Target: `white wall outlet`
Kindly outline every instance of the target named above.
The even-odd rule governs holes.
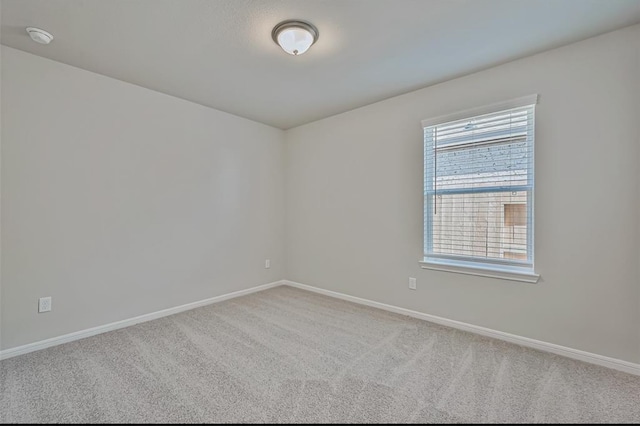
[[[270,268],[270,259],[266,259],[265,262],[265,268],[268,269]]]
[[[52,310],[52,298],[50,297],[44,297],[39,299],[38,310],[39,313],[48,312]]]
[[[416,290],[416,285],[417,283],[416,278],[410,277],[409,280],[409,289]]]

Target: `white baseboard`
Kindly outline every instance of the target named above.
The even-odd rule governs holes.
[[[108,324],[87,329],[0,351],[0,360],[9,358],[118,329],[216,303],[283,285],[294,287],[359,304],[381,309],[481,335],[490,337],[520,345],[617,370],[636,375],[640,375],[640,364],[630,362],[546,342],[524,337],[462,322],[444,318],[374,301],[319,288],[287,280],[282,280],[214,297]]]
[[[0,351],[0,360],[9,358],[54,346],[111,331],[175,314],[185,311],[235,298],[279,286],[284,284],[283,280],[274,282],[214,297],[170,308],[107,324],[71,333],[24,345]]]
[[[306,290],[328,296],[408,316],[473,333],[494,338],[530,348],[552,353],[574,359],[636,375],[640,375],[640,364],[630,362],[559,345],[516,335],[466,323],[419,312],[386,304],[315,287],[291,281],[283,280],[285,285]]]

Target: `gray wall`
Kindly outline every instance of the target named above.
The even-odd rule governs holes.
[[[2,116],[0,165],[2,250],[0,305],[0,349],[5,349],[284,278],[448,318],[640,363],[640,167],[640,100],[640,26],[635,26],[414,92],[290,130],[286,132],[5,47],[1,49]],[[536,268],[543,278],[535,285],[425,270],[417,265],[422,252],[422,131],[419,120],[533,93],[540,94],[536,131]],[[36,314],[37,297],[53,296],[53,313]],[[407,277],[418,277],[418,291],[407,290]],[[272,269],[263,269],[266,257],[272,259]]]
[[[2,46],[2,90],[1,222],[2,234],[2,349],[8,348],[270,282],[284,278],[283,234],[284,198],[283,134],[281,130]],[[37,298],[53,296],[53,312],[37,314]],[[272,269],[264,269],[264,258],[271,258]]]
[[[286,131],[287,276],[290,280],[448,318],[634,362],[640,362],[640,291],[638,263],[640,127],[639,59],[640,26],[631,27],[394,98]],[[536,149],[535,246],[536,271],[543,276],[537,285],[421,269],[423,213],[422,188],[423,158],[420,120],[535,93],[541,96],[536,112]],[[418,291],[408,290],[409,276],[418,278]]]

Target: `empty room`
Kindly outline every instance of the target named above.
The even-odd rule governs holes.
[[[640,423],[640,0],[0,0],[0,423]]]

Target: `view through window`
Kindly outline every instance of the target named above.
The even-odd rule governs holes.
[[[424,130],[425,166],[425,259],[430,260],[444,260],[528,267],[533,266],[533,172],[534,106],[528,105],[454,121],[426,126]]]

